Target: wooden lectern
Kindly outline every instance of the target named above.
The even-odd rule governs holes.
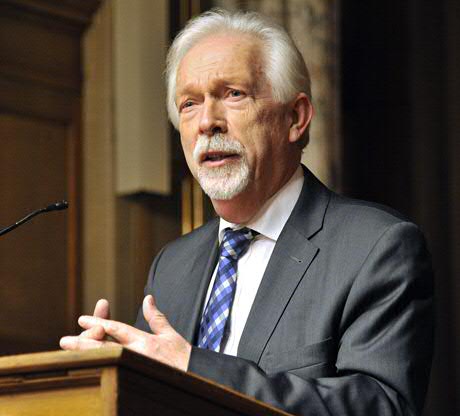
[[[153,415],[170,416],[183,415],[212,416],[248,415],[259,416],[268,415],[279,416],[288,414],[244,395],[190,373],[180,371],[120,347],[79,352],[59,351],[0,357],[0,416],[65,416],[69,415],[88,416],[113,416],[118,415],[129,416]]]

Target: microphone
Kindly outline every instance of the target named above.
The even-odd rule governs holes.
[[[47,207],[39,209],[29,214],[25,217],[21,219],[14,224],[1,230],[0,231],[0,236],[1,236],[13,230],[23,224],[27,222],[37,215],[48,212],[53,211],[64,210],[68,208],[68,202],[64,200],[52,204],[47,206]]]

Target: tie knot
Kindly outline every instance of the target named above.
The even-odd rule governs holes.
[[[226,228],[222,242],[221,249],[221,256],[235,260],[236,260],[245,253],[248,248],[249,244],[252,240],[258,233],[246,227],[238,230],[234,230],[230,228]]]

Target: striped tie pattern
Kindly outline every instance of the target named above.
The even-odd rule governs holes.
[[[239,230],[233,230],[227,227],[220,248],[220,257],[215,281],[206,307],[201,320],[198,342],[198,347],[219,352],[221,342],[223,337],[227,320],[229,316],[234,297],[236,287],[237,269],[237,261],[247,250],[251,241],[257,233],[247,228],[243,228]]]

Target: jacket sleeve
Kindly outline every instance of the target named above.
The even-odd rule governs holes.
[[[266,374],[256,363],[198,348],[193,348],[188,370],[296,415],[347,415],[351,416],[416,415],[421,413],[426,392],[431,364],[433,333],[432,300],[433,288],[431,263],[422,234],[414,224],[404,222],[389,226],[372,248],[354,280],[343,309],[336,363],[336,374],[332,377],[316,378],[303,378],[289,372]]]

